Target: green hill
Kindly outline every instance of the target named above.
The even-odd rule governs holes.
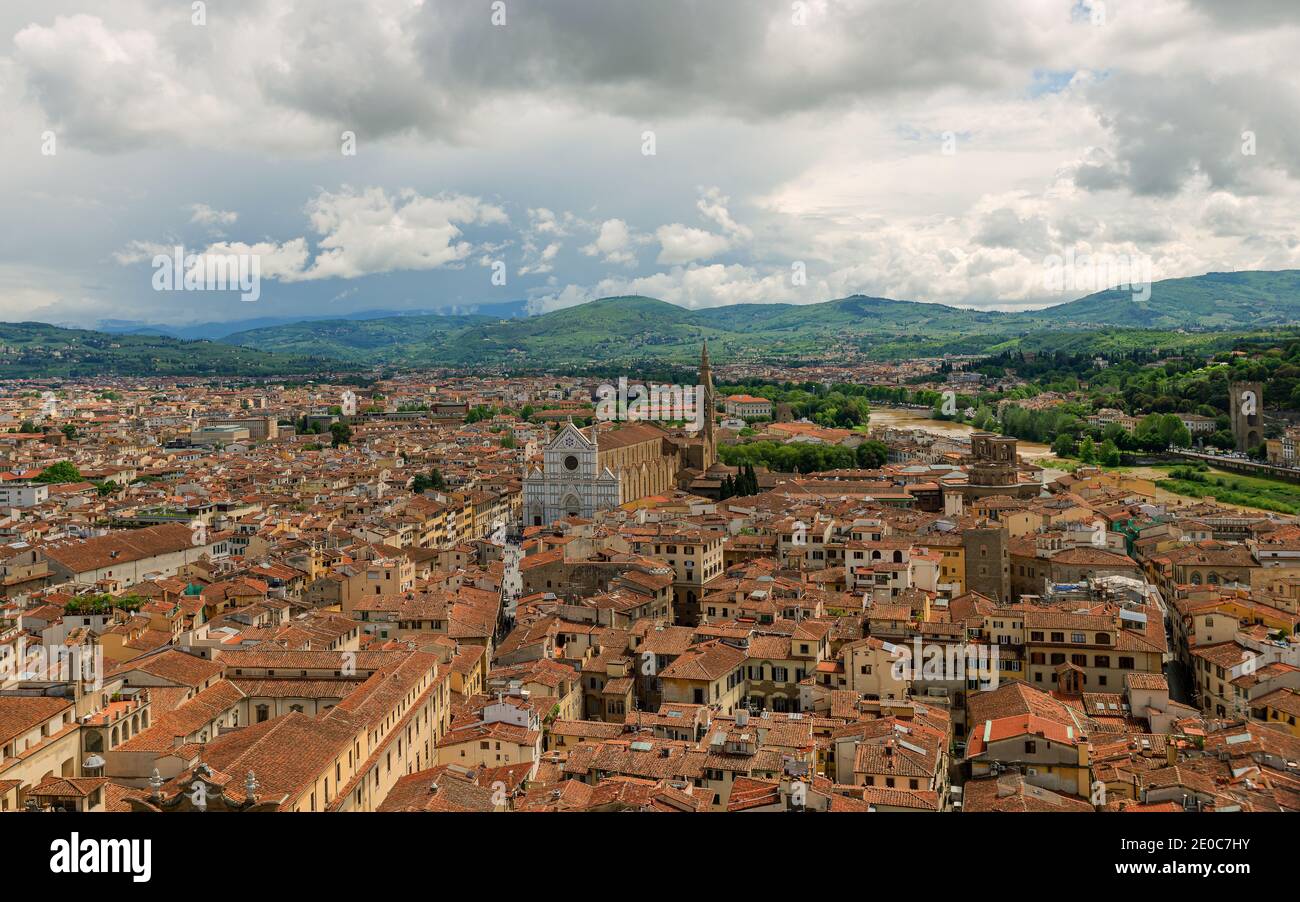
[[[0,378],[79,377],[106,375],[161,375],[165,376],[240,375],[282,375],[317,372],[326,367],[338,368],[337,364],[309,354],[280,354],[203,340],[185,341],[157,335],[114,335],[88,330],[60,328],[45,323],[0,323]]]
[[[307,321],[237,332],[220,339],[224,343],[289,354],[308,354],[361,365],[408,364],[417,359],[431,365],[454,351],[454,342],[465,330],[479,324],[504,322],[482,315],[418,315],[388,317],[357,321],[344,319]]]
[[[1135,299],[1130,291],[1108,290],[1041,311],[1048,320],[1061,325],[1097,326],[1102,325],[1162,329],[1236,330],[1300,324],[1300,270],[1211,273],[1195,277],[1165,280],[1153,283],[1150,298],[1144,301]]]

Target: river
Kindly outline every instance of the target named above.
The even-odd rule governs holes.
[[[919,429],[947,436],[968,436],[978,430],[967,424],[930,418],[926,411],[898,408],[883,407],[872,404],[870,414],[869,425]],[[1017,447],[1019,455],[1042,466],[1047,466],[1047,462],[1056,458],[1049,445],[1019,440]]]

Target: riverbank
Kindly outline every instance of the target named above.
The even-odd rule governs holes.
[[[1271,513],[1300,514],[1300,486],[1272,480],[1238,475],[1211,467],[1206,473],[1207,478],[1215,481],[1204,483],[1170,479],[1170,471],[1189,464],[1171,463],[1167,465],[1137,466],[1102,468],[1109,472],[1116,472],[1148,482],[1153,499],[1166,504],[1182,505],[1211,498],[1226,507],[1241,511]],[[967,424],[931,418],[927,411],[872,405],[869,426],[885,426],[903,429],[918,429],[949,437],[967,437],[978,430]],[[1017,450],[1021,457],[1043,468],[1043,482],[1049,484],[1081,464],[1078,460],[1058,458],[1048,445],[1018,440]]]
[[[886,426],[903,429],[921,429],[945,436],[966,437],[980,430],[968,424],[930,418],[929,411],[912,409],[877,406],[873,404],[870,412],[869,427]],[[1017,450],[1021,457],[1043,466],[1045,460],[1058,460],[1049,445],[1018,440]]]
[[[1150,468],[1167,472],[1155,482],[1158,487],[1178,495],[1193,498],[1213,498],[1219,503],[1240,508],[1280,513],[1288,515],[1300,515],[1300,485],[1266,478],[1246,476],[1213,468],[1202,471],[1195,471],[1186,466]],[[1175,471],[1183,475],[1174,476]]]

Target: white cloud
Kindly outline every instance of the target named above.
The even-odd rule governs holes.
[[[190,206],[192,214],[190,222],[210,227],[220,227],[232,225],[238,220],[237,212],[217,210],[205,204],[197,203]]]
[[[726,237],[700,229],[689,227],[679,223],[675,223],[657,228],[655,235],[661,246],[657,260],[659,264],[673,265],[708,259],[726,251],[731,245]]]
[[[620,219],[609,219],[601,223],[598,235],[594,241],[581,249],[586,256],[600,257],[606,264],[630,266],[639,262],[633,246],[641,241],[638,236],[634,236],[626,222]]]
[[[137,240],[131,240],[123,249],[114,252],[112,256],[119,265],[128,266],[151,260],[158,255],[171,253],[175,246],[157,242]]]
[[[308,204],[309,219],[319,238],[317,256],[301,278],[311,279],[337,277],[350,278],[389,271],[434,269],[466,259],[474,249],[472,243],[462,240],[462,225],[508,224],[504,210],[473,197],[452,194],[426,198],[407,188],[391,196],[381,188],[371,187],[359,193],[346,189],[337,193],[323,192]]]
[[[767,303],[796,301],[801,290],[792,287],[789,272],[761,272],[756,268],[739,265],[712,264],[705,266],[677,266],[667,271],[641,277],[624,278],[616,277],[606,278],[589,287],[570,284],[560,291],[536,297],[530,304],[530,312],[540,313],[572,306],[602,297],[630,295],[646,295],[693,309],[743,303]],[[825,283],[813,288],[826,290]]]
[[[739,224],[733,219],[728,209],[730,198],[723,195],[718,187],[700,188],[701,196],[697,203],[697,207],[703,216],[717,224],[727,233],[743,241],[747,241],[752,238],[752,231],[746,227]]]
[[[525,245],[526,260],[519,270],[519,276],[551,273],[554,268],[554,261],[563,245],[559,242],[551,242],[539,251],[533,245]]]
[[[510,219],[502,208],[473,197],[451,194],[426,197],[408,189],[391,194],[375,186],[358,192],[347,187],[337,192],[321,192],[307,204],[307,214],[317,238],[314,259],[307,239],[302,237],[283,242],[268,241],[254,242],[225,241],[208,245],[203,254],[252,254],[260,256],[262,277],[294,282],[334,278],[348,279],[395,271],[430,270],[461,263],[475,251],[475,244],[463,238],[462,226],[507,225]],[[138,263],[159,253],[171,254],[172,246],[156,242],[133,241],[113,256],[123,266]]]
[[[227,256],[232,254],[258,257],[261,278],[291,282],[313,277],[306,270],[310,256],[306,239],[298,238],[282,243],[265,241],[250,244],[241,242],[222,242],[211,244],[202,251],[202,256]]]
[[[543,207],[528,210],[530,225],[533,232],[539,235],[553,235],[559,237],[563,237],[569,234],[566,226],[556,215],[552,210]],[[572,220],[572,215],[566,213],[564,218],[567,222]]]

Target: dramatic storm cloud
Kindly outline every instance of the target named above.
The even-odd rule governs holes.
[[[1300,8],[1286,0],[1227,3],[1199,0],[577,0],[227,0],[199,5],[172,0],[9,0],[0,10],[1,174],[0,317],[93,325],[104,318],[173,323],[385,309],[464,309],[512,300],[542,312],[610,294],[643,293],[695,308],[745,302],[814,302],[857,292],[1005,310],[1069,300],[1044,288],[1044,260],[1069,249],[1147,257],[1157,279],[1219,269],[1300,267],[1294,211],[1300,196]],[[180,246],[197,255],[257,254],[264,284],[259,300],[153,292],[151,260]]]

